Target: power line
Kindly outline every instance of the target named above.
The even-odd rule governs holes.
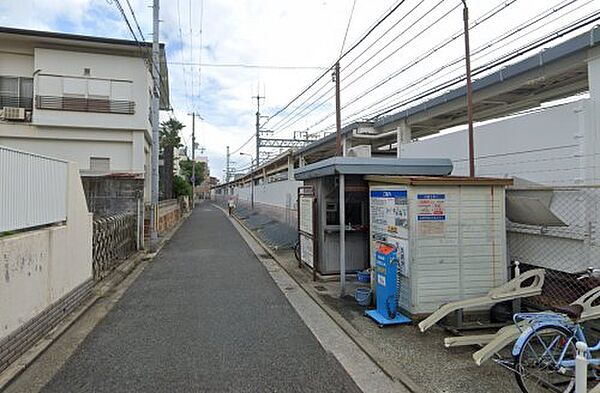
[[[349,17],[345,32],[342,43],[340,51],[340,56],[342,55],[343,51],[346,41],[349,30],[353,16],[357,0],[354,0],[352,6]]]
[[[199,32],[200,36],[199,40],[200,40],[199,44],[200,44],[198,59],[198,92],[199,96],[202,86],[202,76],[201,72],[202,62],[203,40],[204,33],[203,32],[204,7],[204,0],[200,0],[200,28]]]
[[[326,95],[332,93],[335,88],[327,82],[320,88],[314,92],[301,103],[295,107],[292,111],[279,120],[272,128],[277,132],[283,131],[285,126],[291,121],[298,118],[302,113],[309,109],[311,105],[314,105]],[[347,70],[346,69],[384,37],[394,28],[414,11],[418,7],[425,1],[423,0],[421,2],[411,9],[382,34],[365,49],[350,61],[341,71]],[[301,107],[326,87],[331,86],[326,92],[322,94],[305,108]],[[389,42],[383,49],[384,49],[392,43],[403,34],[407,30],[404,30]],[[324,102],[309,112],[310,113],[325,104]],[[328,100],[334,96],[332,96],[326,99]],[[350,73],[356,72],[356,68],[355,70]],[[301,112],[296,113],[299,109]],[[445,0],[440,0],[440,3]],[[346,79],[345,76],[342,81]],[[361,66],[365,64],[365,61]],[[299,120],[305,116],[298,119]]]
[[[359,80],[391,57],[407,45],[415,40],[442,20],[460,6],[460,2],[417,33],[411,38],[384,57],[384,59],[379,61],[360,75],[350,82],[344,85],[342,91]],[[286,125],[289,127],[296,123],[304,117],[324,105],[332,96],[325,98],[325,101],[314,107],[302,117]],[[442,4],[444,0],[441,0],[431,8],[422,14],[418,21],[422,21],[425,16],[431,14],[436,8]],[[400,33],[394,40],[408,31],[413,27],[418,25],[418,22],[411,25]],[[312,128],[328,118],[331,114],[330,112],[326,117],[315,124],[312,125],[308,128]],[[315,100],[315,104],[327,94],[325,93]],[[359,67],[363,66],[367,62],[363,62]],[[348,104],[345,104],[342,108],[346,108]],[[355,72],[359,68],[356,68],[351,74]]]
[[[581,28],[600,20],[600,11],[588,15],[568,25],[532,42],[532,43],[522,46],[506,55],[502,58],[498,57],[491,61],[479,67],[473,74],[480,74],[510,61],[531,51],[539,48],[554,40],[560,38]],[[451,86],[463,81],[464,77],[458,77],[435,89],[438,92]],[[401,107],[405,103],[399,103],[378,114],[376,117],[379,117]]]
[[[304,69],[309,70],[324,70],[329,68],[324,67],[314,66],[298,66],[276,65],[245,64],[243,63],[213,63],[191,62],[179,62],[169,61],[170,64],[177,65],[187,65],[207,67],[224,68],[238,68],[261,69],[272,69],[295,70],[300,70]]]
[[[287,104],[267,119],[267,120],[262,126],[264,127],[270,120],[278,115],[287,109],[294,102],[298,99],[317,83],[320,80],[331,70],[333,66],[353,50],[369,36],[375,29],[395,12],[406,0],[400,0],[390,9],[377,21],[369,29],[353,46],[342,54],[326,71],[321,74]]]
[[[146,41],[143,33],[138,22],[136,15],[131,5],[129,0],[126,0],[128,7],[132,16],[138,32],[143,42],[144,41],[145,42]]]
[[[186,77],[187,72],[185,67],[183,51],[183,37],[181,25],[181,17],[180,4],[180,0],[177,0],[177,6],[178,26],[179,40],[182,46],[180,53],[183,77],[185,93],[187,103],[187,107],[188,111],[191,109],[188,89],[187,80],[187,75]]]
[[[407,86],[403,86],[395,92],[383,99],[346,117],[351,119],[345,123],[348,124],[359,119],[375,119],[408,104],[413,104],[438,93],[465,80],[460,75],[433,87],[424,92],[411,96],[401,101],[378,110],[369,114],[356,117],[353,120],[352,117],[378,105],[401,92],[405,93],[409,91],[417,90],[416,86],[420,85],[423,81],[432,75],[436,75],[442,70],[448,67],[445,65],[433,71],[425,77],[421,77]],[[571,33],[600,19],[600,11],[581,18],[564,27],[537,39],[519,48],[494,59],[477,68],[475,73],[479,74],[493,68],[504,64],[532,50],[534,50],[558,38]],[[498,42],[502,41],[527,27],[532,26],[576,1],[574,0],[569,1],[564,1],[541,13],[534,17],[533,23],[525,23],[510,30],[502,36],[494,44],[479,46],[478,51],[486,49]],[[579,7],[570,11],[563,15],[559,15],[553,20],[558,20],[594,1],[591,0]],[[333,128],[333,124],[318,132],[321,132]]]
[[[421,77],[415,82],[404,86],[374,103],[350,115],[349,117],[357,115],[369,109],[379,106],[400,93],[404,93],[404,97],[411,91],[417,90],[417,86],[430,79],[434,76],[437,76],[424,86],[431,85],[435,80],[439,80],[457,71],[450,68],[457,65],[465,59],[463,55]],[[482,53],[499,43],[528,28],[533,26],[576,1],[577,0],[563,1],[547,10],[535,16],[526,22],[518,26],[499,36],[493,40],[480,46],[472,52],[472,58],[479,60],[486,56]],[[590,0],[588,2],[562,15],[560,15],[545,24],[548,24],[560,19],[594,1]],[[527,33],[508,42],[493,50],[496,51],[532,33]],[[378,111],[365,116],[368,118],[374,116]]]
[[[537,15],[532,19],[525,23],[510,30],[489,43],[484,44],[474,51],[473,54],[479,53],[510,37],[520,31],[548,17],[553,13],[557,12],[576,1],[575,0],[561,2],[547,10]],[[440,79],[444,76],[439,76],[440,72],[464,60],[464,55],[444,65],[424,76],[419,77],[418,80],[397,90],[393,93],[362,109],[348,116],[352,117],[381,104],[399,93],[407,93],[407,89],[416,90],[416,86],[421,84],[432,76],[438,76],[436,79]],[[355,97],[356,99],[345,105],[347,106],[361,98],[366,92],[363,92]],[[365,117],[369,118],[377,115],[373,113]],[[447,71],[445,75],[452,73],[452,71]],[[564,17],[564,15],[556,18],[557,19]],[[570,13],[576,10],[572,10],[566,14]]]
[[[344,105],[342,109],[346,108],[400,75],[406,71],[414,67],[437,52],[451,43],[462,35],[462,31],[458,31],[449,37],[410,61],[403,67],[382,79],[374,85],[363,91],[357,94]],[[422,34],[433,27],[452,12],[457,9],[460,5],[459,3],[413,37],[390,53],[383,59],[345,85],[344,89],[358,81],[368,73],[387,60],[401,49],[405,47],[416,39]],[[512,5],[516,0],[500,2],[500,5],[495,7],[479,18],[471,24],[471,28],[474,28],[497,14]],[[311,128],[326,120],[331,114],[328,115],[311,126]]]
[[[192,24],[192,2],[193,1],[189,0],[188,4],[189,6],[188,12],[189,20],[189,31],[190,53],[190,61],[193,61],[193,43],[192,39],[193,35]],[[190,75],[191,81],[191,94],[192,106],[194,109],[195,105],[194,82],[194,75],[193,68],[189,68],[191,69]]]

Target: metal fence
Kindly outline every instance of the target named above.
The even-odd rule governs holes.
[[[65,161],[0,146],[0,232],[19,230],[49,224],[66,220],[67,212],[68,163]]]
[[[600,285],[600,279],[578,279],[578,273],[591,266],[600,268],[600,239],[598,233],[598,226],[600,222],[600,186],[595,187],[569,187],[538,190],[547,193],[551,197],[549,207],[551,212],[567,225],[548,227],[518,224],[507,222],[507,233],[508,251],[511,259],[520,261],[524,270],[540,267],[546,268],[546,277],[542,295],[527,300],[530,304],[543,308],[554,306],[563,306],[575,300],[593,287]]]
[[[95,219],[93,223],[93,271],[95,279],[100,279],[104,277],[113,269],[136,250],[137,239],[139,227],[137,218],[135,214],[118,214],[110,216]]]

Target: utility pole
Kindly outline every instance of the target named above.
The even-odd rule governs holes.
[[[258,168],[259,164],[260,146],[260,100],[265,98],[264,96],[260,96],[260,91],[259,93],[258,91],[257,96],[253,96],[252,98],[257,100],[257,106],[256,119],[255,128],[256,136],[255,134],[256,144],[256,149],[255,153],[256,161],[256,167]]]
[[[463,4],[464,38],[465,36],[465,58],[467,85],[467,110],[468,132],[469,163],[469,177],[475,177],[474,149],[473,113],[472,88],[470,58],[469,27],[469,22],[468,9],[466,0],[462,0]]]
[[[158,211],[159,176],[158,171],[159,139],[159,111],[160,89],[160,77],[159,72],[160,68],[159,55],[159,14],[160,0],[153,0],[153,34],[151,71],[153,83],[151,106],[152,145],[151,148],[151,199],[150,232],[151,248],[153,251],[156,247],[158,238],[156,227],[158,219],[157,215]]]
[[[336,122],[336,156],[343,156],[342,150],[341,131],[341,116],[340,93],[340,66],[338,61],[335,65],[334,77],[335,85]]]
[[[230,157],[229,146],[227,146],[226,161],[226,169],[225,182],[227,183],[229,182],[230,166]]]
[[[195,123],[196,113],[192,111],[192,174],[191,178],[192,186],[192,210],[195,206],[195,185],[196,181],[195,176],[195,164],[196,166],[195,157],[196,144],[195,139]]]

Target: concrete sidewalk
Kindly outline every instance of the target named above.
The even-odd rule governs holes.
[[[360,391],[340,364],[321,347],[228,219],[217,208],[203,203],[191,216],[127,291],[113,309],[87,337],[73,355],[44,388],[45,392],[97,392],[132,391],[155,392],[190,391],[241,392],[245,391],[326,392],[355,392]]]

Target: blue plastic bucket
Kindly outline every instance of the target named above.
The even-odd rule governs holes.
[[[362,306],[369,306],[371,302],[371,297],[372,293],[370,288],[364,287],[360,287],[355,290],[354,296],[358,304]]]
[[[371,275],[369,270],[362,270],[364,271],[357,272],[357,280],[360,282],[369,283]]]

